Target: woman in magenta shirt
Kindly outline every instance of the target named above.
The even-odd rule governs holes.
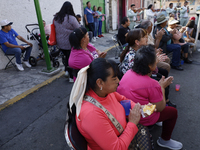
[[[156,54],[154,46],[143,46],[136,52],[134,60],[134,65],[132,69],[128,70],[122,78],[119,84],[117,91],[119,94],[123,95],[129,99],[133,100],[136,104],[138,102],[142,105],[152,103],[156,105],[157,112],[155,112],[151,115],[145,118],[141,118],[140,123],[146,126],[152,125],[158,122],[163,121],[162,132],[161,137],[157,141],[158,145],[164,147],[171,149],[177,149],[177,150],[182,148],[182,143],[171,139],[171,135],[176,123],[177,117],[177,109],[170,106],[166,106],[165,95],[165,88],[171,84],[173,77],[169,77],[165,79],[164,76],[159,82],[151,78],[150,78],[152,71],[154,71],[156,67]]]
[[[95,59],[98,57],[102,57],[103,58],[105,57],[107,53],[105,52],[101,52],[98,50],[93,46],[89,43],[89,38],[88,33],[86,28],[82,27],[76,29],[70,34],[69,39],[70,43],[72,47],[70,55],[68,62],[70,67],[74,69],[78,69],[78,70],[88,65]]]

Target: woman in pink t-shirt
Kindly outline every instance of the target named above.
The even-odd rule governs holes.
[[[156,55],[155,48],[150,45],[148,46],[143,46],[136,52],[134,60],[134,65],[132,69],[128,70],[122,78],[120,82],[118,87],[117,92],[134,101],[134,102],[138,102],[142,105],[152,103],[156,105],[157,112],[155,112],[151,115],[145,118],[141,118],[140,123],[146,126],[152,125],[158,122],[164,121],[163,122],[161,138],[159,138],[157,142],[159,146],[166,147],[172,149],[182,149],[182,143],[175,141],[171,139],[171,135],[177,120],[177,109],[170,106],[166,106],[165,95],[165,88],[172,83],[173,77],[169,77],[165,79],[164,76],[159,82],[149,77],[156,67]]]
[[[137,125],[140,119],[141,114],[140,112],[141,104],[136,104],[131,100],[131,108],[130,113],[128,117],[128,123],[126,122],[126,118],[124,108],[119,102],[127,98],[117,93],[116,90],[118,86],[119,80],[117,76],[117,66],[112,62],[108,60],[101,58],[96,58],[90,65],[83,68],[80,71],[71,92],[69,103],[70,109],[75,105],[76,107],[76,123],[79,131],[85,138],[87,142],[88,146],[88,150],[127,150],[131,142],[138,131]],[[111,121],[103,110],[91,103],[85,100],[84,95],[92,97],[104,107],[111,113],[121,125],[124,130],[120,133]],[[69,113],[69,121],[73,114]]]
[[[70,67],[76,70],[79,70],[84,67],[88,65],[95,59],[98,57],[102,57],[103,58],[105,57],[107,53],[105,52],[101,52],[98,50],[93,46],[89,43],[89,38],[88,33],[86,28],[82,27],[76,29],[70,34],[69,39],[72,48],[71,51],[70,56],[68,62]]]

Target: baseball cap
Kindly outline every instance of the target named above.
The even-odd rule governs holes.
[[[194,20],[195,22],[195,17],[192,17],[188,20]]]
[[[11,22],[6,19],[4,21],[3,19],[0,23],[1,27],[2,26],[12,25],[14,23],[12,22]]]

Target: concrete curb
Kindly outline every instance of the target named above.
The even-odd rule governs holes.
[[[43,82],[24,92],[21,94],[11,99],[0,105],[0,111],[11,105],[25,97],[32,93],[36,91],[40,88],[52,82],[56,79],[59,78],[65,74],[65,72],[63,71],[58,74]]]
[[[13,104],[25,97],[32,93],[36,91],[40,88],[50,83],[56,79],[59,78],[65,74],[64,70],[63,72],[61,72],[58,74],[45,81],[40,84],[37,85],[30,89],[15,97],[11,99],[0,105],[0,111],[6,108],[7,107],[8,107]],[[115,47],[115,45],[105,50],[104,52],[108,52],[110,50]]]

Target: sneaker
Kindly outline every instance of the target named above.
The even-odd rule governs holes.
[[[67,70],[65,73],[65,77],[69,77],[69,72]]]
[[[32,67],[29,63],[28,61],[23,61],[23,63],[24,63],[26,67],[31,68]]]
[[[101,38],[101,35],[98,35],[99,38]]]
[[[160,136],[158,140],[157,139],[157,144],[162,147],[168,148],[172,150],[178,150],[182,149],[183,145],[182,143],[171,139],[167,141],[163,140]]]
[[[156,125],[162,127],[163,122],[157,122]]]
[[[69,82],[72,83],[75,81],[71,78],[69,78]]]
[[[24,69],[22,65],[17,63],[16,61],[15,64],[18,70],[23,71]]]
[[[166,106],[170,106],[176,108],[176,104],[173,103],[169,101],[165,103],[168,105]]]
[[[94,36],[92,39],[92,42],[96,42],[96,38]]]
[[[101,37],[104,37],[102,34]]]
[[[95,38],[97,39],[100,38],[96,36]]]

